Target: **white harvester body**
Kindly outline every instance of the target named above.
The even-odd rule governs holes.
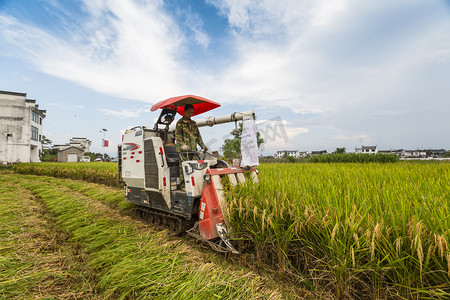
[[[184,223],[190,220],[192,227],[187,232],[191,235],[206,241],[217,250],[237,252],[227,239],[229,226],[226,214],[227,206],[223,188],[220,180],[221,176],[227,176],[232,186],[246,181],[243,173],[251,173],[252,181],[257,182],[257,170],[253,168],[233,168],[211,153],[201,152],[177,153],[174,141],[174,127],[169,127],[181,105],[186,103],[204,103],[204,98],[193,96],[184,96],[169,99],[157,107],[163,110],[154,128],[139,126],[126,130],[122,138],[122,143],[119,147],[119,179],[123,181],[125,188],[126,200],[139,205],[141,213],[157,224],[164,223],[176,231],[184,230]],[[198,127],[209,126],[230,122],[236,122],[246,117],[254,117],[254,112],[236,113],[216,118],[212,117],[197,121]],[[180,184],[180,169],[184,179],[184,188]],[[166,125],[164,129],[160,129],[158,125]]]

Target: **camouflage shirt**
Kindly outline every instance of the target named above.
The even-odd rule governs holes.
[[[202,148],[206,147],[202,140],[199,130],[194,120],[189,120],[183,117],[176,123],[175,135],[176,143],[176,150],[179,152],[193,152],[197,151],[196,147],[198,143],[198,145]],[[182,145],[187,145],[189,148],[189,150],[181,150]]]

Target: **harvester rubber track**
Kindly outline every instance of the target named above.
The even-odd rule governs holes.
[[[208,240],[204,239],[199,235],[198,230],[198,222],[190,221],[184,219],[175,215],[170,214],[148,208],[144,207],[140,207],[135,210],[137,216],[141,219],[159,228],[164,228],[168,230],[176,235],[182,235],[185,231],[187,235],[188,235],[204,243],[214,250],[218,252],[224,253],[228,253],[231,251],[220,238],[213,240]],[[187,230],[186,228],[191,228]]]
[[[193,223],[186,220],[181,217],[144,207],[140,207],[136,209],[136,215],[140,218],[156,226],[166,228],[173,233],[179,235],[185,232],[187,227]]]

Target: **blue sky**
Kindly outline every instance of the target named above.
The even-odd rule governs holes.
[[[93,141],[92,150],[101,152],[102,127],[108,129],[106,136],[112,142],[107,152],[114,154],[124,129],[140,125],[153,126],[157,113],[150,112],[151,105],[169,97],[187,94],[196,94],[221,103],[222,107],[198,117],[218,116],[238,111],[254,110],[258,118],[258,126],[266,140],[264,154],[286,149],[332,151],[338,147],[346,147],[349,152],[362,145],[378,145],[380,149],[450,148],[449,118],[450,104],[450,1],[409,0],[387,1],[307,0],[157,0],[153,1],[89,0],[82,1],[0,0],[0,90],[28,93],[28,99],[35,99],[47,113],[44,125],[45,134],[56,144],[65,143],[72,137],[87,137]],[[234,124],[201,129],[204,140],[217,150]]]

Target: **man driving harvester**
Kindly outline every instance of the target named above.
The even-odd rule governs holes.
[[[187,160],[194,159],[189,152],[197,152],[197,144],[204,150],[202,151],[207,151],[208,149],[205,144],[204,144],[198,128],[195,121],[190,118],[194,115],[194,106],[191,104],[186,104],[184,107],[184,116],[177,122],[175,132],[176,147],[176,151],[180,153],[183,160]],[[182,169],[180,163],[180,177],[181,185],[184,186],[184,181]]]
[[[196,95],[182,95],[163,100],[153,105],[151,111],[162,110],[153,128],[138,126],[125,130],[122,139],[122,144],[118,147],[119,165],[119,178],[124,184],[125,200],[136,205],[141,217],[156,225],[162,223],[175,233],[186,232],[191,236],[205,242],[217,251],[239,253],[229,240],[228,201],[222,183],[222,177],[233,186],[247,182],[254,184],[258,183],[257,168],[232,167],[211,153],[199,153],[196,149],[198,144],[206,150],[198,128],[255,119],[254,111],[239,112],[217,117],[210,117],[194,121],[190,118],[204,113],[221,106],[216,102]],[[184,175],[184,190],[180,185],[179,168],[181,164]],[[247,135],[252,138],[256,148],[256,133]],[[174,122],[177,113],[183,116],[180,121]],[[243,139],[243,145],[250,144]],[[257,151],[250,152],[257,155]]]

